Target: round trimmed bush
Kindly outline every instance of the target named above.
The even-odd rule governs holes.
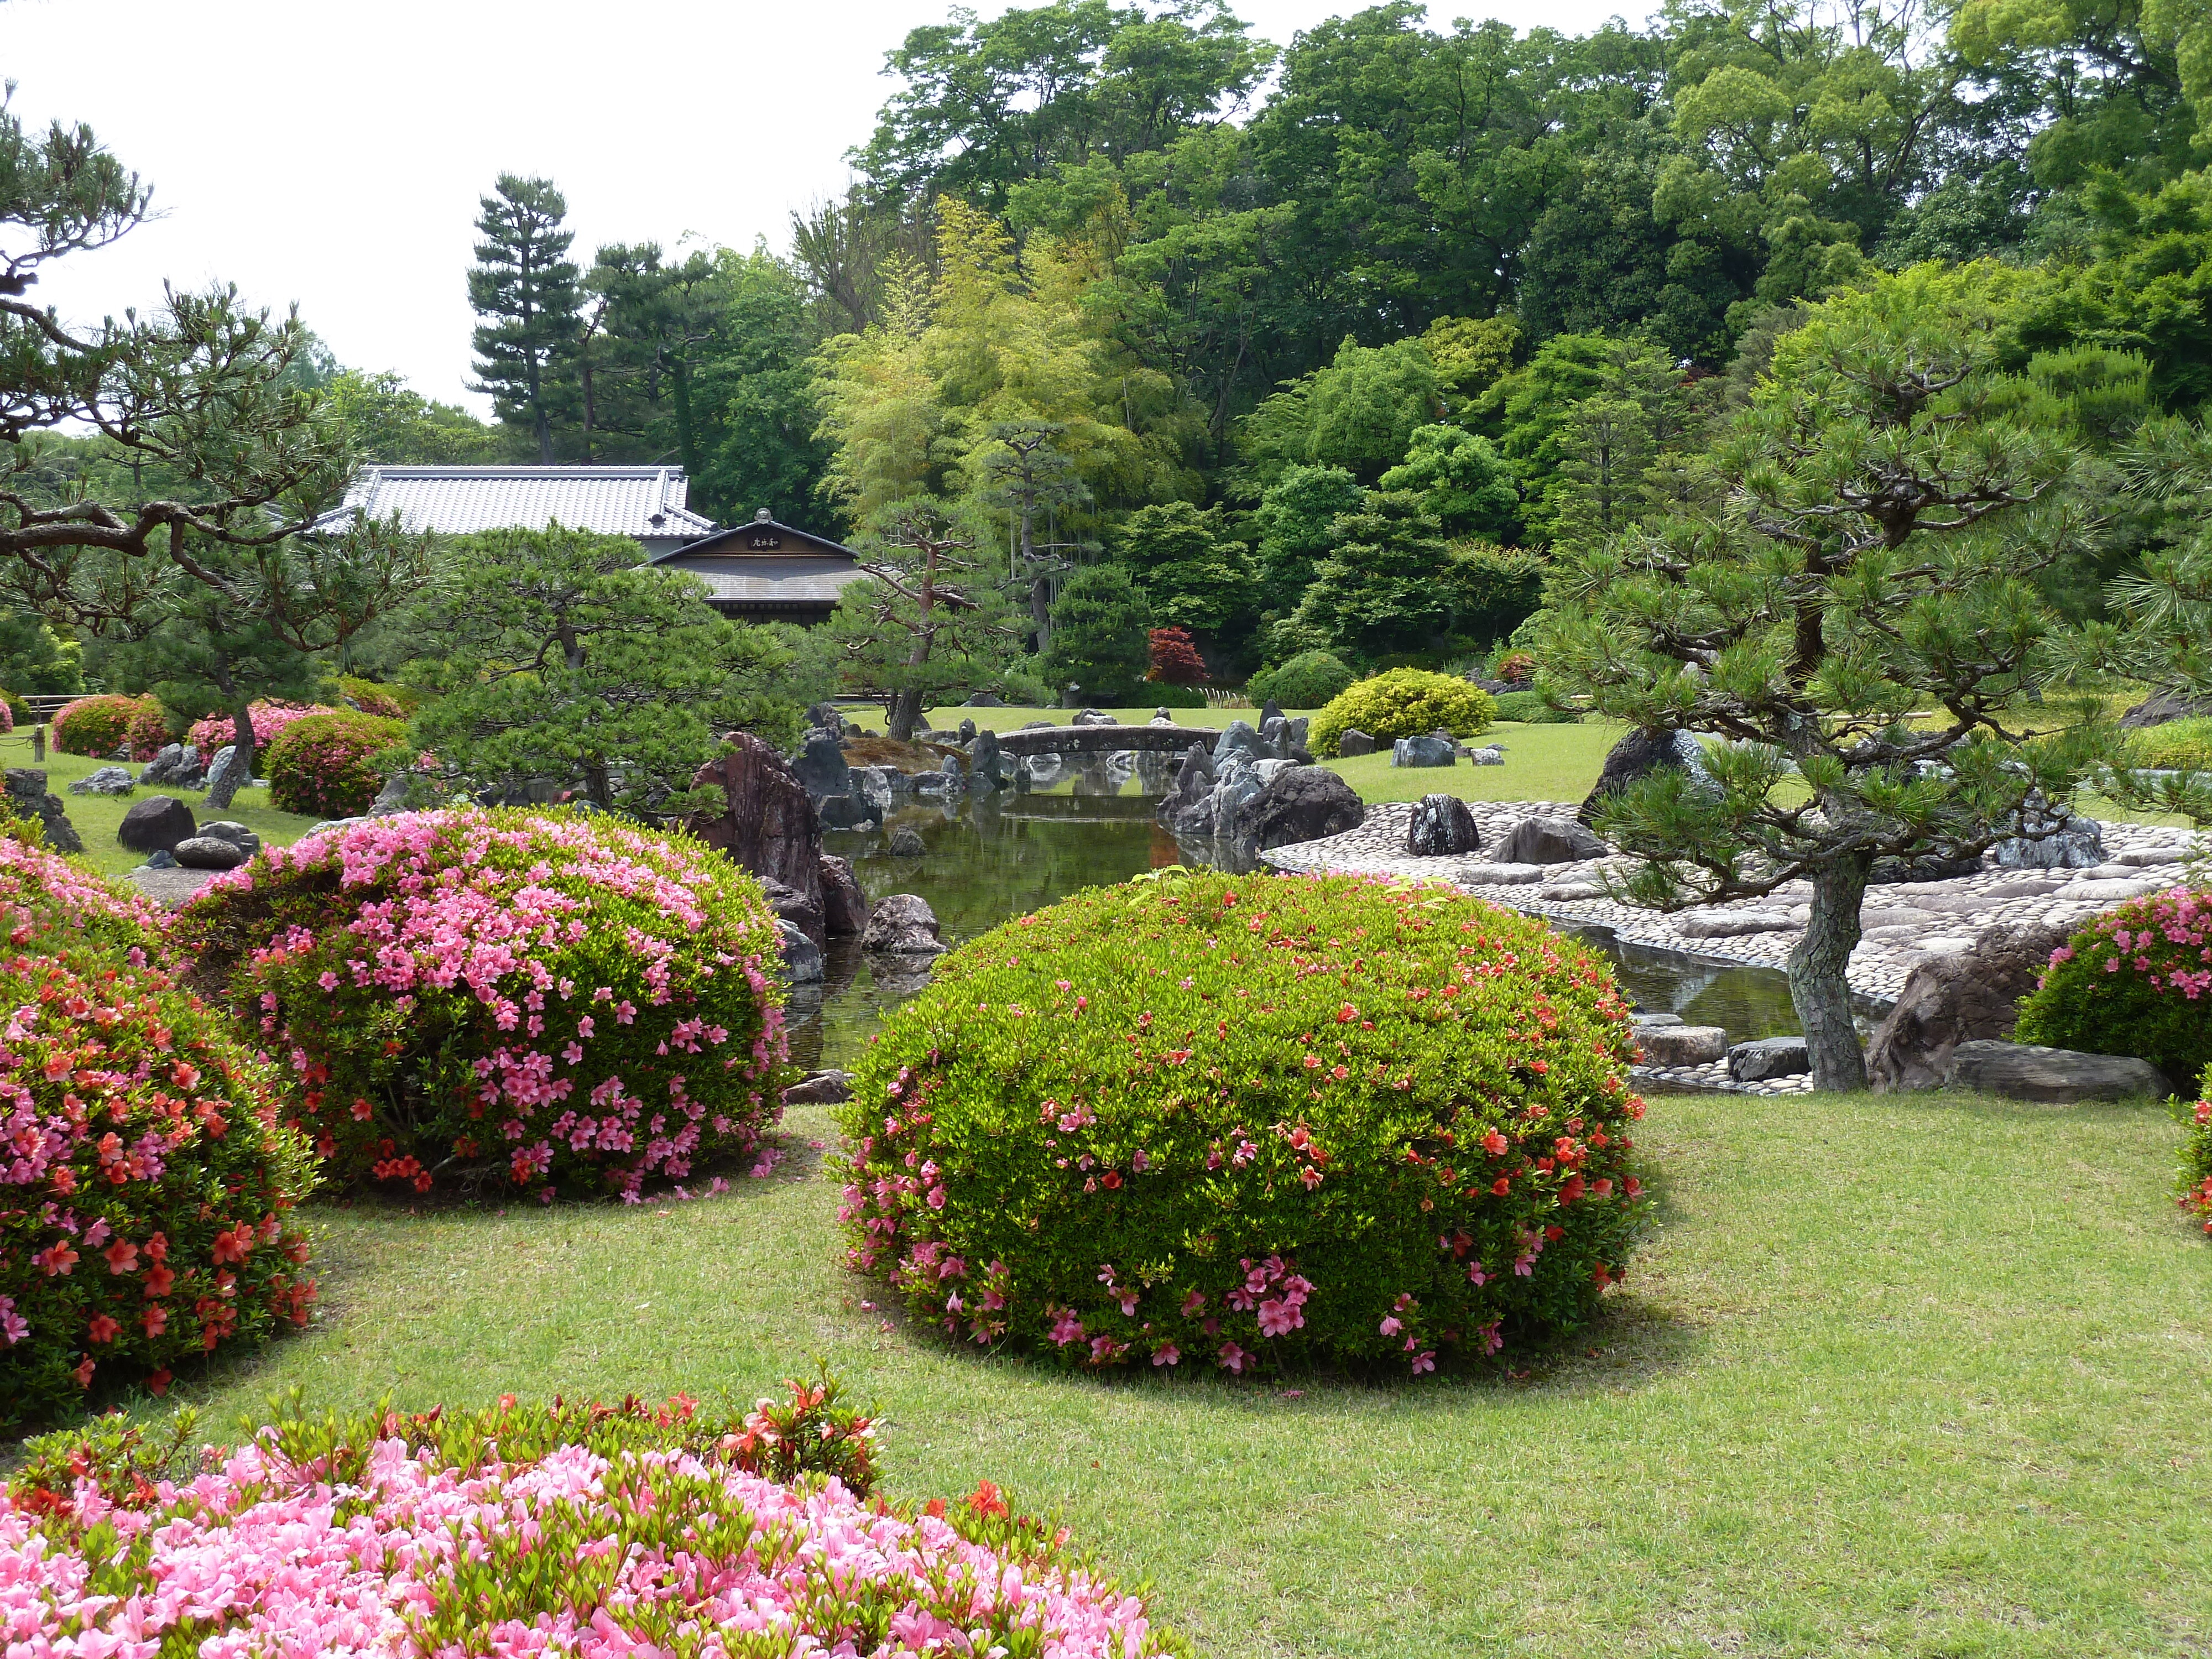
[[[420,694],[409,688],[386,685],[357,677],[343,676],[337,682],[337,690],[344,701],[358,712],[378,718],[404,720],[410,717],[421,702]]]
[[[1382,744],[1442,729],[1461,738],[1486,731],[1495,717],[1494,702],[1488,694],[1455,676],[1401,667],[1358,683],[1331,700],[1312,720],[1309,744],[1316,757],[1334,757],[1342,731],[1357,728]]]
[[[271,805],[281,811],[330,818],[360,815],[374,801],[385,781],[384,774],[372,763],[374,757],[402,741],[407,732],[404,722],[348,711],[313,715],[288,724],[270,745],[262,770],[269,783]]]
[[[20,701],[3,690],[0,690],[0,735],[9,734],[14,732],[17,724],[14,710]]]
[[[265,753],[284,730],[294,723],[310,717],[337,712],[320,704],[298,704],[258,700],[249,703],[249,714],[254,735],[257,757]],[[218,711],[193,722],[183,740],[197,746],[202,756],[211,761],[217,750],[235,742],[236,720],[230,714]]]
[[[419,1191],[495,1182],[551,1193],[567,1182],[611,1186],[634,1198],[647,1178],[684,1179],[700,1163],[750,1155],[779,1113],[787,1074],[776,925],[756,880],[718,853],[688,837],[653,836],[607,817],[562,811],[452,810],[396,815],[313,835],[216,878],[173,924],[202,982],[221,992],[294,1073],[296,1120],[340,1178],[405,1181]]]
[[[1358,674],[1333,654],[1322,649],[1300,653],[1276,668],[1255,676],[1247,687],[1247,695],[1257,706],[1271,698],[1285,709],[1321,709],[1358,682]]]
[[[1207,700],[1202,688],[1158,681],[1145,681],[1136,688],[1133,707],[1164,707],[1170,708],[1202,708],[1207,706]]]
[[[2193,1077],[2212,1060],[2212,891],[2177,888],[2127,902],[2092,920],[2055,951],[2037,989],[2023,1000],[2014,1040],[2086,1052],[2131,1054],[2148,1060],[2176,1080]]]
[[[150,695],[141,699],[127,723],[123,740],[130,745],[134,760],[143,763],[155,759],[162,747],[172,741],[169,714],[156,697]]]
[[[229,1023],[155,970],[15,955],[0,963],[0,1005],[9,1011],[0,1038],[0,1425],[78,1410],[94,1384],[143,1377],[161,1393],[177,1364],[250,1343],[284,1323],[303,1323],[315,1296],[306,1238],[289,1213],[313,1186],[311,1158],[298,1136],[278,1124],[276,1075],[234,1040]]]
[[[57,713],[52,724],[53,746],[61,752],[88,758],[106,758],[127,739],[133,720],[149,704],[158,714],[159,704],[155,699],[127,696],[117,694],[104,694],[76,698]]]
[[[917,1315],[962,1339],[1036,1349],[1073,1364],[1269,1369],[1297,1358],[1384,1362],[1427,1371],[1444,1352],[1492,1352],[1506,1334],[1564,1327],[1587,1315],[1632,1249],[1644,1208],[1627,1162],[1642,1103],[1629,1091],[1630,1015],[1601,960],[1544,927],[1436,886],[1362,880],[1200,874],[1091,890],[994,931],[940,960],[932,987],[893,1015],[863,1061],[841,1117],[849,1141],[843,1206],[852,1267],[885,1278]]]
[[[88,951],[119,956],[134,967],[162,964],[166,956],[166,912],[136,890],[115,887],[58,855],[12,834],[0,836],[0,941],[9,947],[33,949],[46,953]]]

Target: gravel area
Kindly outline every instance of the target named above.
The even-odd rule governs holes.
[[[1499,906],[1556,921],[1605,927],[1620,940],[1701,958],[1783,969],[1808,918],[1809,884],[1796,882],[1759,900],[1665,914],[1626,906],[1605,896],[1602,877],[1609,868],[1626,872],[1631,861],[1610,856],[1571,865],[1500,865],[1482,854],[1415,858],[1403,849],[1411,804],[1373,806],[1361,827],[1335,836],[1261,853],[1263,861],[1284,872],[1382,874],[1442,878]],[[1912,968],[1931,957],[1966,950],[1985,927],[2044,921],[2075,924],[2127,899],[2167,887],[2178,878],[2192,842],[2189,830],[2106,822],[2101,826],[2106,863],[2086,871],[1985,868],[1973,875],[1945,881],[1887,884],[1869,889],[1862,913],[1864,934],[1847,969],[1851,989],[1881,1004],[1894,1002]],[[1516,821],[1533,816],[1573,818],[1571,803],[1468,801],[1486,848],[1499,846]],[[1771,1085],[1726,1085],[1725,1062],[1709,1066],[1638,1071],[1652,1081],[1709,1089],[1720,1085],[1750,1093],[1797,1092],[1801,1079],[1785,1079]]]
[[[125,878],[134,884],[148,897],[171,908],[179,908],[195,896],[218,872],[181,868],[152,869],[142,867],[126,873]]]

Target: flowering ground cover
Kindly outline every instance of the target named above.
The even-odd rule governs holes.
[[[1653,1097],[1638,1141],[1662,1179],[1658,1228],[1595,1326],[1498,1370],[1356,1384],[1319,1372],[1256,1384],[1222,1375],[1072,1376],[1048,1362],[990,1358],[910,1328],[866,1281],[837,1268],[833,1194],[806,1161],[835,1132],[819,1108],[789,1114],[798,1154],[772,1178],[701,1203],[434,1210],[315,1205],[325,1314],[252,1364],[178,1374],[217,1424],[297,1382],[319,1403],[489,1403],[497,1391],[714,1395],[820,1354],[863,1400],[880,1404],[888,1494],[904,1502],[998,1481],[1016,1509],[1057,1517],[1123,1582],[1153,1581],[1155,1612],[1206,1652],[1244,1656],[1675,1655],[2174,1656],[2212,1648],[2212,1539],[2202,1403],[2212,1374],[2212,1248],[2172,1200],[2177,1126],[2162,1112],[2105,1105],[2060,1109],[1963,1097]]]

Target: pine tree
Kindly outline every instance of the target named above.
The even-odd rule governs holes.
[[[492,195],[480,198],[477,264],[468,274],[469,301],[483,321],[473,331],[477,390],[489,394],[501,419],[528,424],[544,465],[555,460],[548,398],[564,357],[574,349],[582,333],[581,294],[577,267],[565,257],[574,235],[565,228],[566,199],[550,180],[501,173]]]

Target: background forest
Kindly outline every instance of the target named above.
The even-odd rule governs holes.
[[[1188,629],[1215,678],[1233,681],[1317,649],[1361,668],[1492,653],[1539,605],[1548,560],[1712,489],[1699,459],[1811,302],[1919,261],[2006,265],[1997,355],[2127,426],[2157,410],[2193,416],[2212,394],[2212,185],[2201,167],[2197,102],[2212,83],[2212,25],[2179,0],[1967,0],[1955,6],[1671,3],[1648,23],[1580,36],[1432,19],[1405,0],[1335,19],[1280,46],[1255,39],[1223,0],[1056,2],[916,27],[886,58],[894,88],[853,161],[850,191],[794,218],[786,249],[572,244],[556,182],[503,175],[484,198],[470,289],[489,423],[381,374],[309,355],[295,369],[343,420],[362,458],[392,462],[672,462],[690,472],[692,507],[728,522],[756,513],[852,539],[892,570],[910,561],[917,510],[963,556],[981,615],[937,653],[946,684],[988,666],[1016,695],[1075,680],[1104,693],[1143,676],[1147,628]],[[2106,586],[2165,532],[2160,514],[2124,507],[2116,477],[2094,534],[2039,574],[2047,597],[2078,621],[2100,614]],[[13,622],[0,678],[16,690],[68,689],[70,646]],[[103,465],[100,441],[52,441],[42,486],[65,494]],[[371,659],[406,647],[371,630],[357,645]]]

